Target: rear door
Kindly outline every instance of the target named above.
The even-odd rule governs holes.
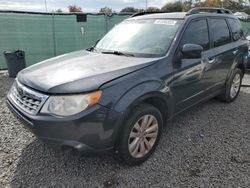
[[[210,18],[208,19],[209,27],[209,31],[212,44],[211,43],[212,49],[210,55],[207,60],[207,61],[210,65],[211,73],[211,79],[209,79],[210,84],[211,86],[209,92],[218,90],[224,86],[226,79],[234,60],[237,55],[238,51],[238,45],[234,44],[232,41],[231,33],[229,27],[229,26],[225,18]]]
[[[248,56],[248,52],[247,41],[244,35],[243,31],[241,27],[241,24],[239,20],[235,18],[228,18],[227,21],[231,31],[232,39],[232,45],[234,49],[233,51],[234,57],[234,61],[242,61],[239,63],[243,63],[246,56]]]

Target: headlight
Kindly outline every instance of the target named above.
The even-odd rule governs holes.
[[[43,113],[47,113],[62,116],[67,116],[79,113],[88,107],[93,105],[97,103],[99,100],[101,96],[102,91],[97,91],[87,94],[65,95],[63,96],[50,96],[44,105],[41,111]]]

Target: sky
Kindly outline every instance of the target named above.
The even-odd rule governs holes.
[[[132,7],[141,8],[145,8],[146,6],[146,0],[5,0],[0,0],[0,10],[13,10],[30,11],[34,11],[45,12],[46,10],[45,1],[46,1],[47,5],[47,8],[48,12],[54,11],[58,9],[60,9],[66,12],[68,11],[67,7],[70,5],[76,5],[81,7],[84,12],[97,12],[103,7],[107,6],[112,8],[113,10],[118,11],[125,7],[132,6]],[[148,2],[148,7],[152,6],[160,8],[165,4],[169,2],[172,2],[174,0],[147,0]]]

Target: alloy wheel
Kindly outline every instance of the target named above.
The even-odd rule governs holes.
[[[236,97],[234,96],[236,96],[238,92],[240,87],[241,76],[238,72],[236,75],[235,73],[235,76],[232,82],[230,92],[230,96],[232,99]]]
[[[130,133],[128,141],[128,149],[131,156],[135,158],[140,158],[144,156],[151,150],[154,145],[158,135],[159,125],[157,120],[155,116],[151,115],[148,114],[141,117],[134,125]]]

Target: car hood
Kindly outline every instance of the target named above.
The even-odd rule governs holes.
[[[25,69],[19,72],[18,77],[18,81],[27,86],[40,91],[53,94],[68,93],[77,93],[96,90],[102,85],[108,82],[117,78],[125,75],[149,65],[154,62],[155,62],[156,58],[141,58],[122,56],[115,55],[111,54],[107,54],[95,53],[83,50],[66,54],[49,59],[41,62]]]

